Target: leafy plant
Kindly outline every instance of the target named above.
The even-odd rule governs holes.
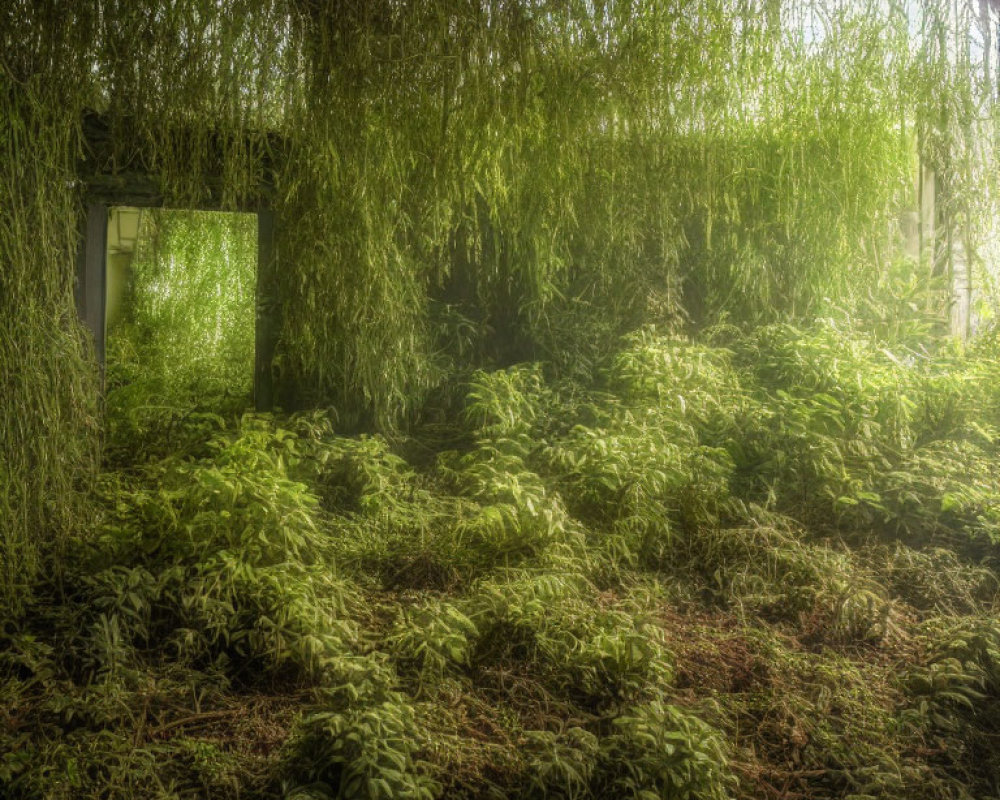
[[[414,711],[400,697],[370,707],[343,713],[317,711],[305,720],[296,745],[295,766],[298,774],[314,782],[305,787],[288,786],[291,796],[301,797],[305,791],[307,796],[327,798],[343,797],[382,800],[405,798],[409,800],[432,800],[436,795],[434,782],[421,771],[419,762],[415,755],[417,748]]]
[[[657,798],[711,798],[720,800],[729,796],[734,781],[727,768],[728,762],[726,748],[719,732],[690,712],[658,700],[629,708],[614,720],[615,731],[601,741],[601,751],[608,773],[608,789],[622,796],[643,800]]]

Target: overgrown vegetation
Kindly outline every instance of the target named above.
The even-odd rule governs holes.
[[[997,218],[995,196],[993,18],[958,3],[748,3],[741,0],[351,3],[335,0],[109,0],[97,4],[15,0],[0,4],[0,792],[4,798],[609,798],[717,800],[724,798],[984,798],[998,796],[1000,457],[1000,346],[990,326],[966,346],[947,337],[950,266],[964,249],[988,307],[993,279],[984,268]],[[87,335],[77,322],[73,285],[82,211],[96,179],[121,187],[139,172],[167,207],[269,208],[277,221],[274,264],[262,265],[260,303],[280,328],[272,371],[283,412],[245,414],[246,375],[204,369],[190,343],[201,302],[228,319],[225,303],[188,293],[180,317],[138,303],[127,323],[139,358],[112,363],[105,405]],[[927,167],[940,177],[933,242],[925,220],[917,257],[902,257],[898,218],[916,209],[914,174]],[[162,247],[186,253],[188,289],[213,278],[203,236],[161,219]],[[158,372],[148,367],[183,340],[188,359]],[[84,137],[83,120],[98,117],[111,139],[98,145]],[[247,357],[249,329],[222,326]],[[136,280],[163,278],[163,262],[153,257]]]
[[[247,415],[234,427],[190,417],[183,439],[203,446],[103,474],[99,488],[100,522],[92,534],[73,540],[67,572],[3,627],[2,693],[7,725],[0,783],[5,797],[548,797],[860,797],[987,797],[1000,780],[1000,762],[992,755],[997,687],[997,519],[997,361],[991,346],[961,354],[943,347],[933,358],[829,320],[808,328],[774,325],[747,334],[721,328],[699,341],[647,328],[625,337],[589,383],[557,379],[540,363],[474,373],[465,386],[460,417],[397,437],[339,435],[329,414]]]
[[[866,297],[895,251],[885,231],[911,199],[916,157],[949,175],[941,203],[955,221],[946,249],[961,237],[973,257],[988,243],[995,195],[980,178],[992,170],[991,139],[981,121],[992,93],[965,43],[980,21],[939,1],[910,8],[771,1],[762,7],[733,0],[621,3],[424,2],[406,6],[284,0],[111,2],[96,5],[11,0],[1,9],[5,214],[4,367],[20,382],[4,396],[5,540],[7,603],[20,597],[38,559],[31,542],[58,540],[74,519],[72,483],[92,464],[97,427],[90,399],[93,372],[81,358],[70,293],[82,190],[92,174],[148,174],[167,205],[235,210],[266,201],[277,217],[278,270],[263,281],[264,304],[280,310],[281,333],[273,368],[284,408],[335,405],[343,428],[386,430],[405,424],[461,370],[542,358],[565,374],[588,374],[618,335],[651,322],[674,330],[713,323],[722,315],[746,324],[810,318],[829,301],[849,307]],[[100,154],[83,148],[83,112],[98,111],[111,138]],[[48,410],[14,425],[24,407]]]
[[[190,415],[237,416],[251,404],[254,360],[257,255],[256,216],[157,209],[143,210],[135,253],[120,279],[120,315],[108,323],[105,383],[106,426],[104,451],[106,461],[130,461],[138,450],[152,456],[186,447],[180,438],[187,426],[177,426],[177,418]],[[177,437],[164,435],[176,427]],[[168,449],[156,449],[157,440]]]

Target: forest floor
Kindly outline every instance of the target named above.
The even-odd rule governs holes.
[[[470,374],[453,409],[428,414],[405,435],[340,435],[332,412],[224,418],[204,410],[121,422],[94,493],[95,519],[17,617],[0,625],[0,796],[7,798],[620,798],[986,798],[1000,796],[1000,579],[1000,347],[986,341],[963,353],[943,343],[935,354],[824,324],[808,329],[772,325],[749,334],[719,328],[696,342],[647,329],[632,335],[588,381],[555,380],[538,363]]]

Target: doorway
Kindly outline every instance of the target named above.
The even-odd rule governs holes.
[[[99,225],[91,224],[83,262],[84,296],[91,301],[80,308],[93,333],[102,370],[106,426],[105,456],[111,460],[155,457],[159,450],[176,446],[178,437],[203,438],[200,428],[219,426],[259,403],[260,343],[259,262],[262,254],[260,214],[114,205],[100,208]]]
[[[251,407],[253,397],[255,308],[257,272],[257,220],[254,214],[118,206],[109,208],[106,241],[105,314],[105,382],[109,405],[115,392],[130,391],[138,400],[171,405],[215,407],[225,411]]]

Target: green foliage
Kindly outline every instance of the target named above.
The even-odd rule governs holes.
[[[255,215],[219,214],[148,209],[141,211],[141,225],[123,302],[121,329],[111,328],[108,334],[112,352],[108,358],[112,381],[117,368],[155,381],[160,393],[174,386],[196,393],[210,393],[211,382],[238,395],[249,391],[252,376],[254,313],[257,250]]]
[[[915,666],[904,678],[904,686],[912,704],[904,713],[907,720],[930,735],[941,737],[946,744],[942,757],[949,768],[971,787],[994,787],[1000,775],[1000,768],[993,752],[993,743],[997,734],[997,706],[1000,696],[1000,632],[992,619],[967,617],[946,621],[936,620],[924,627],[929,646],[926,661]]]
[[[929,164],[949,171],[948,209],[964,224],[972,253],[995,196],[974,184],[993,158],[976,118],[990,93],[968,60],[951,61],[945,42],[968,35],[979,22],[937,1],[913,9],[849,6],[828,15],[816,7],[771,3],[766,11],[720,0],[596,7],[580,0],[545,9],[438,2],[382,9],[280,0],[243,0],[234,8],[206,0],[122,2],[57,8],[14,0],[3,8],[0,79],[3,159],[4,371],[19,377],[5,396],[2,487],[7,598],[38,561],[31,542],[55,542],[73,528],[75,481],[92,468],[97,429],[93,387],[95,372],[74,319],[71,291],[79,222],[78,169],[149,173],[166,206],[241,208],[266,200],[277,216],[278,270],[263,277],[262,302],[284,320],[274,369],[285,407],[332,403],[344,427],[379,425],[384,431],[413,418],[456,369],[544,358],[563,374],[590,377],[620,333],[653,322],[672,330],[710,325],[724,315],[739,323],[809,318],[831,302],[849,310],[865,304],[887,261],[885,228],[906,200],[916,147]],[[83,110],[98,110],[109,125],[108,153],[80,155]],[[118,416],[127,440],[155,424],[133,403]],[[231,330],[244,350],[250,342],[245,315]],[[224,293],[227,301],[247,301],[246,281]],[[149,308],[148,319],[165,328],[168,316]],[[184,223],[164,237],[185,239]]]
[[[530,754],[528,770],[530,781],[527,797],[564,798],[568,800],[578,800],[592,796],[591,788],[599,761],[600,747],[598,738],[587,730],[577,727],[572,727],[558,734],[548,731],[528,731],[525,735],[525,746]]]
[[[612,766],[614,777],[608,788],[619,796],[647,800],[658,798],[708,799],[719,800],[730,797],[731,777],[728,773],[726,748],[718,731],[693,714],[678,707],[655,700],[628,709],[614,720],[615,732],[602,741],[602,755]]]
[[[999,587],[995,571],[984,565],[966,562],[952,550],[944,548],[916,549],[897,543],[894,548],[887,552],[877,549],[870,554],[875,559],[886,558],[887,562],[883,575],[892,594],[923,611],[939,611],[954,616],[969,614],[978,608],[989,607],[995,602]]]
[[[598,599],[594,591],[573,574],[529,574],[502,581],[485,581],[469,599],[468,615],[479,634],[472,660],[477,664],[513,660],[527,663],[536,677],[554,693],[567,694],[584,703],[600,707],[644,694],[652,687],[669,685],[671,671],[669,657],[656,626],[637,609],[595,609]]]
[[[409,800],[431,800],[437,795],[434,782],[422,772],[415,754],[418,747],[415,711],[398,695],[377,705],[347,712],[316,712],[304,721],[295,756],[297,773],[314,782],[304,788],[295,787],[285,796],[320,798],[365,798],[369,800],[387,800],[398,798]]]
[[[135,450],[158,457],[177,449],[176,436],[189,434],[192,422],[212,419],[211,414],[238,414],[250,404],[254,366],[255,293],[257,265],[256,216],[147,209],[142,211],[139,235],[127,275],[121,276],[121,315],[108,321],[107,342],[106,395],[107,439],[104,457],[121,462],[134,457]]]
[[[222,663],[238,658],[247,677],[262,666],[266,674],[291,667],[306,675],[321,675],[328,661],[354,639],[353,625],[342,618],[353,592],[336,577],[330,558],[330,547],[316,523],[318,500],[306,487],[288,477],[286,459],[296,460],[295,434],[248,416],[237,435],[221,435],[209,443],[210,457],[194,462],[170,459],[150,467],[132,491],[113,483],[107,489],[109,506],[104,530],[93,546],[94,571],[81,577],[81,599],[97,616],[91,627],[91,665],[100,674],[114,674],[129,655],[129,646],[163,648],[179,661],[197,664]]]
[[[596,397],[601,410],[593,425],[577,424],[563,436],[556,438],[543,454],[547,470],[555,474],[572,510],[585,519],[612,525],[627,538],[641,537],[645,555],[653,560],[674,535],[675,529],[690,530],[717,521],[727,498],[732,465],[728,453],[717,446],[732,429],[741,405],[741,390],[727,352],[697,346],[679,337],[659,336],[652,329],[625,338],[625,348],[615,357],[606,380],[617,396],[612,402]]]
[[[422,681],[440,679],[450,669],[470,665],[473,645],[480,634],[474,622],[460,610],[451,604],[433,599],[419,606],[404,611],[404,619],[393,636],[391,647],[401,662],[413,665],[420,675]]]
[[[901,5],[696,2],[347,4],[330,0],[112,0],[98,4],[13,1],[0,5],[0,602],[0,791],[4,797],[662,797],[959,798],[995,794],[996,615],[998,379],[995,339],[964,351],[935,341],[938,287],[906,273],[885,233],[907,202],[916,158],[949,177],[943,205],[976,264],[995,210],[993,138],[978,120],[993,93],[967,60],[970,21],[942,0],[922,3],[910,25]],[[261,302],[283,320],[273,369],[284,407],[323,406],[330,412],[236,420],[200,404],[151,410],[125,391],[98,478],[96,370],[75,316],[72,287],[85,175],[96,168],[119,180],[144,171],[167,206],[269,207],[276,213],[278,268],[262,276]],[[105,154],[88,151],[80,133],[85,108],[100,111],[112,137]],[[181,318],[139,306],[160,331],[180,338]],[[257,707],[285,705],[284,717],[262,715],[252,736],[240,727]],[[200,393],[233,375],[200,372]],[[232,327],[245,358],[250,329]]]
[[[79,120],[65,115],[78,105],[59,96],[79,89],[82,75],[72,76],[73,67],[82,68],[82,60],[68,56],[59,60],[67,74],[58,79],[39,75],[20,81],[10,74],[6,57],[0,69],[0,192],[4,199],[0,213],[0,373],[4,375],[0,419],[0,616],[19,609],[29,596],[35,578],[43,568],[58,569],[65,540],[87,528],[90,515],[82,489],[93,476],[97,461],[98,416],[95,372],[81,344],[83,337],[73,306],[73,256],[77,244],[76,199],[66,188],[72,177],[72,164],[79,147]]]
[[[748,334],[721,326],[700,341],[647,328],[628,335],[588,382],[564,380],[535,363],[470,374],[460,418],[431,428],[429,438],[338,434],[334,412],[246,416],[232,427],[217,417],[188,417],[178,430],[176,453],[144,453],[127,468],[104,472],[94,491],[100,523],[76,543],[60,587],[0,630],[0,694],[9,710],[0,790],[14,798],[60,796],[341,797],[757,797],[785,780],[805,797],[961,798],[991,785],[996,641],[987,622],[997,603],[995,516],[994,358],[987,348],[919,357],[900,345],[826,322],[807,329],[772,325]],[[196,735],[204,720],[224,720],[281,693],[293,693],[277,739],[263,747],[257,734]]]

